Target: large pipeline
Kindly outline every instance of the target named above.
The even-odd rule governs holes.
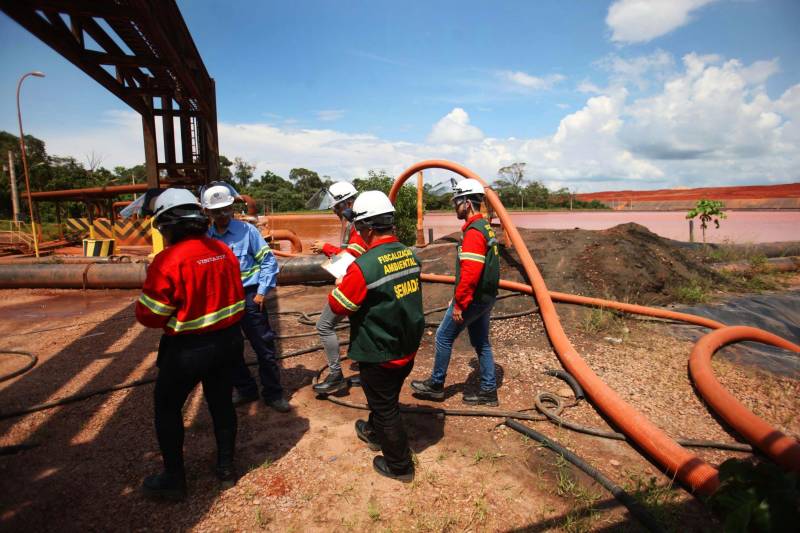
[[[406,179],[416,173],[429,168],[439,168],[455,172],[466,178],[476,179],[484,185],[487,200],[497,215],[520,258],[531,285],[503,282],[502,287],[533,294],[538,304],[547,333],[562,364],[578,381],[596,407],[649,456],[665,468],[693,491],[703,495],[711,495],[720,486],[716,469],[679,445],[632,406],[627,403],[595,374],[577,352],[565,334],[553,302],[554,298],[562,301],[617,309],[627,312],[687,321],[716,329],[725,327],[721,323],[699,317],[640,306],[558,293],[550,293],[523,240],[497,195],[478,175],[456,163],[442,160],[429,160],[412,165],[396,178],[389,195],[393,202]],[[747,336],[738,328],[733,328],[729,341],[750,340],[772,343],[775,336],[749,327]],[[731,405],[721,401],[715,408],[724,418],[733,417]],[[451,277],[422,275],[424,281],[452,282]],[[711,351],[713,342],[694,348],[702,354]],[[775,459],[773,448],[751,441]],[[799,353],[800,347],[784,340],[781,345]],[[800,472],[800,461],[789,461],[788,467]],[[720,384],[706,383],[708,387],[718,392],[722,388]],[[772,433],[773,440],[783,435],[776,431]],[[798,443],[790,438],[792,450]],[[751,433],[742,433],[749,440]]]
[[[85,264],[32,264],[18,265],[0,264],[0,288],[6,289],[25,288],[103,289],[114,288],[132,289],[141,288],[146,277],[147,263],[127,263],[117,264],[93,262]],[[327,259],[323,256],[295,256],[287,258],[278,258],[280,269],[277,282],[284,285],[313,282],[329,282],[333,279],[320,265]]]

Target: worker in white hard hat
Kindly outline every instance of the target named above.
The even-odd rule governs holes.
[[[358,420],[355,425],[356,435],[373,450],[384,452],[373,460],[373,469],[383,476],[409,482],[414,476],[414,467],[406,433],[399,409],[399,395],[404,381],[411,371],[424,329],[424,319],[420,278],[420,263],[412,251],[400,242],[394,234],[394,207],[386,195],[379,191],[367,191],[360,194],[353,204],[354,224],[367,245],[367,251],[351,264],[341,282],[329,295],[328,302],[333,313],[350,316],[350,342],[347,357],[359,363],[361,382],[370,411],[368,420]]]
[[[270,248],[255,226],[246,222],[237,220],[233,216],[234,197],[226,185],[215,185],[205,190],[203,196],[203,206],[212,223],[208,231],[208,235],[227,244],[239,261],[246,300],[245,314],[241,322],[242,328],[257,357],[262,397],[267,405],[279,412],[289,412],[290,407],[281,384],[280,371],[276,358],[275,335],[270,325],[266,305],[266,294],[277,285],[278,264]],[[235,406],[258,400],[259,395],[257,384],[243,361],[235,367],[233,377],[234,391],[233,396]]]
[[[239,323],[245,310],[244,293],[240,280],[239,263],[227,246],[206,236],[208,222],[198,201],[189,190],[171,188],[164,191],[155,199],[154,224],[164,237],[168,247],[156,255],[148,270],[142,293],[136,305],[136,319],[147,327],[163,329],[157,360],[158,373],[154,391],[156,433],[164,464],[163,473],[148,476],[144,481],[143,490],[148,496],[177,500],[183,499],[187,493],[183,457],[183,425],[182,408],[188,396],[200,381],[203,385],[203,392],[211,414],[218,448],[216,475],[226,487],[235,484],[233,464],[237,420],[232,401],[232,366],[242,358],[243,341]]]
[[[496,301],[499,279],[499,260],[496,236],[488,220],[483,217],[480,210],[485,194],[484,186],[475,179],[465,179],[455,185],[452,199],[458,219],[463,220],[462,239],[458,247],[456,263],[456,280],[453,297],[436,333],[434,369],[428,379],[411,381],[411,390],[419,397],[441,400],[445,397],[444,384],[454,341],[466,327],[472,345],[478,357],[480,373],[480,390],[464,393],[463,402],[472,405],[498,406],[498,401],[493,350],[489,340],[489,323],[491,311]]]
[[[331,208],[340,220],[345,223],[342,235],[341,246],[315,241],[311,248],[314,253],[322,253],[329,257],[342,253],[347,253],[357,258],[366,251],[367,245],[356,230],[352,220],[352,207],[357,195],[355,187],[349,182],[342,181],[331,184],[328,191],[333,200]],[[338,315],[331,310],[330,306],[326,303],[317,322],[316,327],[326,354],[329,370],[326,379],[316,384],[311,388],[318,394],[332,394],[347,387],[341,367],[339,342],[336,333],[336,327],[343,319],[344,315]]]

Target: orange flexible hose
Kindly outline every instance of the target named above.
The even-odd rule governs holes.
[[[518,254],[531,286],[503,281],[502,287],[533,294],[537,302],[547,333],[564,368],[572,374],[584,389],[596,407],[605,415],[627,436],[650,456],[692,490],[702,495],[711,495],[719,485],[718,473],[716,469],[679,445],[638,411],[623,400],[596,375],[576,351],[567,337],[559,320],[552,298],[558,296],[561,301],[606,307],[653,316],[682,320],[717,329],[725,326],[721,323],[685,314],[598,299],[554,293],[552,297],[522,238],[495,192],[479,176],[463,166],[444,160],[428,160],[412,165],[396,178],[389,195],[390,199],[394,201],[402,185],[412,175],[428,168],[440,168],[455,172],[466,178],[476,179],[484,185],[487,201],[493,207]],[[434,281],[445,276],[423,275],[423,280]]]
[[[752,341],[764,343],[800,353],[800,346],[760,329],[744,326],[731,326],[719,329],[704,336],[695,345],[690,355],[689,364],[690,372],[697,388],[704,400],[730,425],[754,446],[760,449],[784,468],[800,473],[800,442],[785,435],[747,409],[716,380],[711,365],[711,360],[715,352],[728,344],[745,341]]]

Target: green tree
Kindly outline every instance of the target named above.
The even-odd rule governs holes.
[[[248,194],[255,199],[258,206],[265,206],[265,210],[269,212],[279,212],[294,211],[303,209],[305,201],[302,195],[291,182],[267,169],[258,180],[253,180],[247,187],[243,188],[239,192],[243,194]]]
[[[524,192],[523,188],[525,181],[526,163],[522,162],[515,162],[510,165],[502,167],[498,170],[498,178],[493,185],[504,204],[510,207],[520,207],[524,208]]]
[[[724,219],[728,217],[722,210],[724,206],[723,202],[714,200],[707,200],[703,199],[698,201],[695,207],[686,214],[686,219],[692,219],[699,217],[701,224],[703,244],[706,244],[706,230],[709,222],[713,221],[718,230],[720,226],[720,219]]]
[[[400,190],[395,203],[395,219],[396,233],[399,240],[407,245],[413,245],[416,241],[416,189],[407,182]],[[370,170],[367,177],[353,179],[353,184],[359,192],[370,190],[380,190],[388,195],[394,180],[384,170],[378,171]]]
[[[218,179],[224,181],[230,180],[233,176],[231,169],[234,163],[225,156],[220,154],[219,158],[218,175]]]
[[[240,157],[235,157],[233,164],[234,169],[233,172],[233,176],[241,187],[246,187],[253,176],[253,174],[256,166],[249,163]]]

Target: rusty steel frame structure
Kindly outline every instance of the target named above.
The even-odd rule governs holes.
[[[209,75],[182,16],[174,0],[0,0],[0,10],[98,82],[141,115],[148,187],[159,187],[165,185],[200,185],[217,178],[219,156],[215,88],[215,82]],[[162,134],[163,145],[159,151],[157,139],[157,126]],[[176,151],[176,128],[180,137],[180,153]]]

